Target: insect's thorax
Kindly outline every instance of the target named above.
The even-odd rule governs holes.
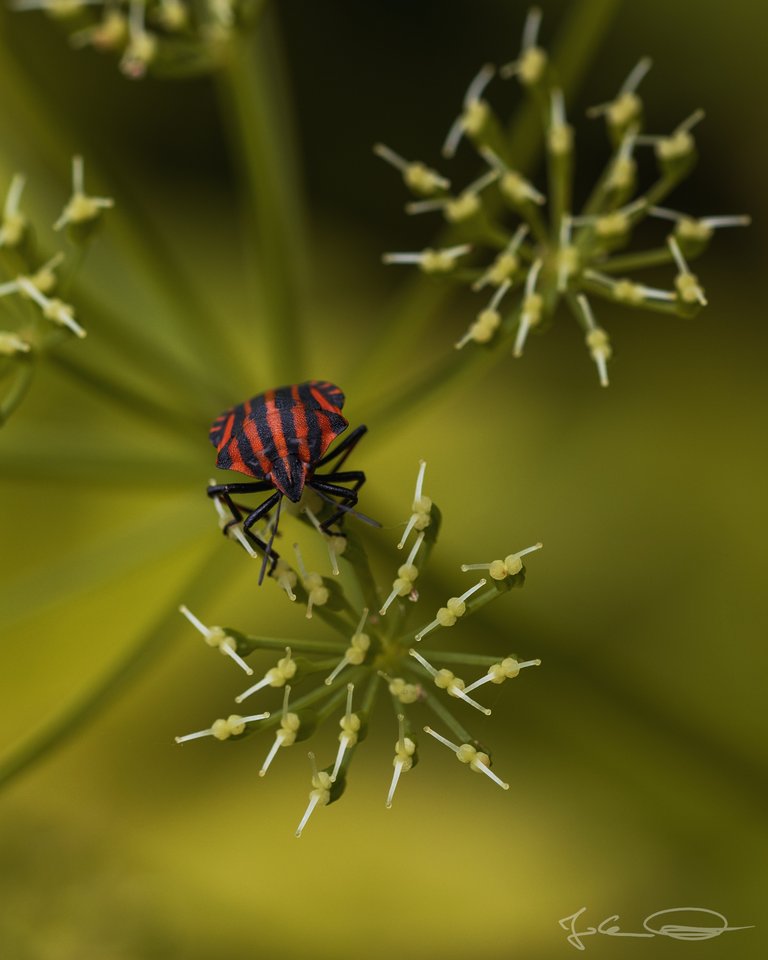
[[[311,474],[308,465],[297,456],[292,454],[287,454],[286,456],[274,458],[271,462],[267,478],[274,484],[275,488],[290,500],[295,503],[300,500],[307,480]]]

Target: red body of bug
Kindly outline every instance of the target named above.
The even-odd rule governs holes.
[[[308,475],[332,443],[349,425],[340,412],[346,399],[340,389],[327,381],[310,381],[306,383],[270,390],[234,407],[219,416],[211,427],[210,439],[218,451],[217,466],[243,473],[255,478],[270,481],[275,488],[294,502],[299,501]]]
[[[325,530],[341,518],[357,501],[357,492],[366,479],[362,471],[342,471],[338,469],[368,428],[360,426],[327,454],[329,446],[349,425],[341,413],[345,398],[341,390],[329,381],[312,380],[304,383],[269,390],[220,414],[210,429],[210,439],[218,451],[217,467],[231,469],[254,478],[253,482],[213,485],[207,490],[209,496],[222,498],[232,514],[232,523],[239,523],[255,544],[265,551],[265,563],[271,552],[271,543],[265,544],[249,530],[252,525],[280,505],[283,495],[298,503],[306,486],[313,488],[322,498],[337,508],[322,525]],[[231,494],[276,491],[253,511],[248,512],[233,502]],[[317,475],[315,470],[336,460],[331,472]],[[351,488],[339,484],[350,483]]]

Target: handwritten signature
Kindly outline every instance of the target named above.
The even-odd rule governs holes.
[[[577,922],[587,908],[583,907],[572,915],[559,920],[559,925],[569,933],[567,941],[578,950],[585,950],[582,938],[598,934],[616,937],[649,938],[664,936],[671,939],[695,941],[711,939],[727,932],[754,928],[754,925],[744,926],[729,926],[726,917],[717,911],[695,907],[672,908],[655,912],[644,919],[643,924],[644,932],[622,932],[618,923],[619,914],[606,917],[597,927],[592,926],[577,931]],[[698,926],[672,922],[668,919],[676,914],[686,914],[683,919],[690,920],[693,913],[706,915],[705,925]]]

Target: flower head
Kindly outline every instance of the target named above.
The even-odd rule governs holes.
[[[130,79],[140,79],[149,72],[176,76],[200,73],[214,68],[221,61],[233,32],[250,20],[253,3],[249,0],[126,0],[14,0],[13,7],[19,11],[42,11],[58,21],[68,32],[72,46],[79,48],[88,47],[117,56],[121,72]]]
[[[83,160],[76,156],[73,160],[73,192],[61,216],[53,225],[54,232],[68,225],[67,239],[78,248],[78,256],[72,257],[63,249],[48,257],[42,255],[36,238],[45,234],[44,225],[32,222],[24,211],[21,201],[27,179],[20,173],[12,177],[4,199],[0,221],[0,425],[11,415],[25,395],[40,356],[53,351],[63,340],[86,337],[86,331],[78,319],[75,306],[63,298],[62,291],[70,286],[101,211],[113,205],[112,199],[88,197],[83,190]],[[54,233],[50,240],[61,240]]]
[[[248,634],[231,627],[207,627],[184,607],[180,610],[205,640],[244,669],[253,672],[244,659],[259,651],[280,650],[280,658],[262,677],[234,698],[237,703],[266,696],[270,688],[281,691],[282,705],[243,717],[238,714],[176,739],[180,742],[203,738],[238,741],[259,729],[273,730],[273,741],[257,772],[264,777],[283,750],[309,739],[324,722],[338,723],[338,746],[323,770],[318,770],[313,753],[310,799],[296,831],[299,837],[316,810],[334,803],[343,793],[355,754],[365,737],[382,696],[391,700],[395,750],[391,778],[383,776],[382,797],[390,808],[399,782],[418,763],[418,713],[431,712],[442,730],[461,741],[458,746],[426,726],[428,733],[451,747],[462,762],[507,789],[507,785],[492,772],[489,753],[463,725],[468,710],[488,716],[492,712],[468,694],[487,683],[500,684],[541,661],[477,652],[465,624],[474,612],[524,582],[523,557],[541,547],[541,543],[508,555],[502,560],[461,566],[464,572],[481,568],[489,573],[440,607],[434,618],[419,613],[419,594],[414,585],[425,580],[430,553],[435,546],[441,523],[440,510],[424,492],[426,463],[420,462],[411,509],[398,548],[403,549],[414,534],[406,561],[398,567],[391,592],[373,576],[364,543],[350,526],[337,534],[347,543],[331,576],[307,570],[301,549],[295,545],[296,570],[281,558],[268,575],[284,591],[287,572],[293,573],[291,598],[336,635],[287,640]],[[310,537],[324,536],[322,504],[318,516],[307,517],[308,510],[301,509],[296,517]],[[436,646],[422,649],[421,640],[435,631]],[[442,642],[456,637],[464,651]],[[453,669],[460,665],[468,679],[457,676]],[[333,569],[335,553],[328,561]]]
[[[450,160],[465,139],[474,147],[485,168],[465,189],[454,189],[445,175],[432,173],[426,192],[404,174],[409,169],[428,169],[416,161],[402,168],[405,182],[413,193],[430,195],[405,207],[410,214],[440,214],[449,223],[453,247],[428,246],[420,253],[385,254],[384,263],[415,264],[428,274],[448,274],[477,292],[493,287],[464,334],[455,343],[456,349],[481,348],[522,357],[531,334],[547,329],[563,304],[583,330],[588,353],[596,364],[600,384],[608,386],[608,362],[613,354],[608,337],[595,318],[592,300],[604,299],[632,307],[689,317],[706,304],[705,293],[686,262],[704,251],[715,229],[749,223],[747,217],[696,217],[663,208],[660,203],[689,172],[696,158],[694,128],[705,116],[697,110],[666,135],[643,134],[644,108],[638,89],[652,62],[645,56],[632,69],[614,98],[588,110],[588,116],[604,118],[613,151],[582,209],[575,210],[572,195],[575,133],[567,117],[565,92],[556,85],[545,50],[538,44],[542,13],[535,7],[527,16],[519,57],[499,69],[485,64],[466,89],[461,112],[450,129],[441,153]],[[517,80],[542,108],[547,166],[547,186],[539,188],[517,168],[509,139],[488,98],[497,77]],[[629,250],[637,224],[649,217],[673,222],[673,230],[654,250]],[[633,279],[634,271],[659,264],[678,268],[667,289],[656,289]],[[635,151],[647,145],[653,149],[658,170],[657,180],[647,186],[639,186]],[[394,151],[377,147],[377,153],[396,165]],[[457,257],[462,257],[462,272],[455,271]]]

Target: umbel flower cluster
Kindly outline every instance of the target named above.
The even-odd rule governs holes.
[[[105,209],[113,205],[112,199],[91,196],[85,192],[83,159],[77,155],[72,161],[72,193],[52,229],[59,234],[66,233],[76,253],[69,261],[64,250],[41,252],[35,227],[24,212],[23,199],[26,178],[20,174],[14,175],[8,187],[0,216],[0,426],[22,400],[32,378],[35,358],[67,337],[83,338],[87,333],[76,318],[75,308],[63,299],[63,291],[69,286],[82,259],[84,248]]]
[[[502,657],[475,652],[472,642],[465,653],[444,642],[466,634],[461,625],[476,611],[525,582],[524,556],[541,548],[541,543],[499,559],[462,565],[462,571],[476,576],[435,612],[420,613],[419,588],[440,529],[440,511],[424,493],[425,462],[420,464],[411,513],[397,548],[407,552],[390,585],[378,587],[362,542],[355,534],[325,534],[321,527],[324,507],[319,498],[312,504],[306,494],[297,517],[326,541],[331,575],[307,570],[299,546],[294,544],[295,568],[281,556],[269,575],[293,602],[305,608],[307,618],[321,620],[338,636],[334,639],[289,639],[248,635],[231,627],[207,626],[184,605],[180,610],[211,648],[216,648],[251,678],[254,674],[246,659],[255,651],[276,651],[277,661],[260,678],[249,684],[233,698],[242,711],[215,720],[203,729],[175,738],[179,744],[202,738],[240,741],[261,730],[274,735],[253,767],[263,778],[284,750],[309,739],[323,722],[339,723],[336,753],[321,770],[310,752],[312,771],[308,803],[295,833],[300,836],[314,810],[337,800],[344,793],[355,752],[366,737],[378,700],[389,699],[394,751],[389,774],[382,773],[382,798],[389,809],[401,778],[418,764],[420,733],[425,733],[449,749],[463,765],[507,791],[509,785],[493,771],[489,750],[465,726],[469,715],[488,717],[492,711],[477,700],[485,684],[499,685],[540,660],[523,660],[512,654]],[[224,504],[214,499],[222,530],[262,564],[249,542],[249,532],[233,521]],[[263,709],[264,697],[269,688],[282,692],[282,703],[277,710]],[[458,668],[469,674],[467,681],[453,672]],[[423,724],[422,714],[431,715],[432,726]],[[261,529],[258,537],[266,540],[270,530]]]
[[[547,54],[538,41],[541,13],[535,8],[528,13],[518,58],[499,69],[486,63],[469,84],[462,107],[443,144],[442,155],[450,160],[465,140],[475,149],[484,166],[475,180],[457,190],[446,176],[422,163],[408,161],[385,145],[377,144],[373,150],[397,170],[416,199],[405,207],[409,215],[441,215],[449,225],[439,244],[417,251],[384,254],[386,264],[414,264],[426,273],[469,285],[483,300],[475,319],[454,346],[460,350],[469,346],[510,352],[520,358],[530,333],[548,328],[562,301],[584,331],[586,345],[603,386],[608,386],[608,363],[613,353],[607,332],[598,324],[591,303],[596,299],[688,318],[706,304],[705,291],[688,263],[706,249],[715,229],[748,224],[744,216],[694,216],[661,206],[667,196],[690,171],[697,157],[693,129],[705,117],[698,109],[667,134],[644,133],[644,108],[637,89],[652,64],[646,57],[634,67],[613,99],[589,110],[588,117],[603,117],[613,150],[604,169],[580,210],[576,211],[573,197],[574,131],[567,118],[565,98]],[[497,78],[518,81],[535,102],[543,124],[547,163],[546,188],[542,190],[519,170],[504,125],[485,96]],[[660,246],[635,252],[628,250],[638,225],[649,217],[659,219],[668,229]],[[634,276],[635,271],[668,264],[673,270],[668,287],[648,286]],[[652,150],[658,177],[646,188],[639,186],[637,153]]]
[[[91,47],[99,51],[117,55],[121,71],[129,78],[138,79],[150,72],[167,75],[188,75],[207,71],[216,66],[233,31],[249,21],[258,5],[258,0],[124,0],[14,0],[13,8],[20,11],[41,10],[61,23],[68,31],[72,45],[78,48]]]

